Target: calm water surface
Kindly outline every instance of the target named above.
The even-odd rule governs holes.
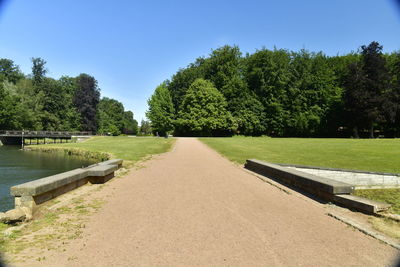
[[[52,175],[84,166],[87,166],[95,162],[80,157],[68,156],[61,153],[47,153],[31,151],[21,151],[20,147],[10,146],[0,146],[0,211],[5,211],[14,208],[14,197],[10,197],[10,188],[11,186],[23,183]]]

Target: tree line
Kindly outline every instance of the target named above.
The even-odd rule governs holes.
[[[57,80],[46,76],[48,71],[45,66],[46,61],[41,58],[32,58],[32,73],[28,75],[23,74],[18,66],[11,59],[0,58],[0,130],[14,130],[18,129],[33,130],[74,131],[89,131],[93,133],[117,135],[122,134],[137,134],[138,124],[131,111],[125,111],[123,104],[116,100],[105,97],[100,98],[100,90],[96,79],[92,76],[83,73],[75,77],[63,76]]]
[[[252,54],[242,55],[238,46],[224,46],[214,50],[206,57],[200,57],[186,67],[178,70],[172,77],[157,87],[148,101],[149,108],[146,114],[150,121],[153,131],[160,134],[171,133],[184,136],[226,136],[237,134],[257,136],[262,135],[285,137],[293,136],[304,137],[372,137],[377,136],[400,137],[400,52],[383,53],[383,48],[378,42],[373,42],[368,45],[361,46],[359,50],[345,55],[328,56],[321,52],[310,52],[303,49],[296,52],[283,49],[261,49]]]

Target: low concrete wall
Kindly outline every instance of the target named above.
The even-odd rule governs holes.
[[[248,159],[245,165],[245,168],[265,176],[281,181],[285,183],[302,189],[310,193],[315,194],[322,198],[330,200],[333,195],[340,194],[350,194],[355,189],[352,185],[340,182],[335,181],[327,178],[320,177],[310,174],[287,168],[277,165],[253,159]]]
[[[304,167],[288,167],[307,173],[315,175],[320,177],[324,177],[335,180],[351,184],[357,189],[375,189],[396,188],[400,188],[400,176],[397,174],[377,173],[356,171],[337,170],[331,170],[319,168],[315,169],[311,167],[306,168]]]
[[[38,206],[39,205],[58,196],[84,185],[89,182],[95,184],[104,183],[114,177],[114,172],[122,166],[122,160],[118,159],[114,159],[92,165],[86,168],[77,169],[51,176],[29,182],[11,187],[10,192],[15,198],[15,209],[22,209],[25,213],[27,219],[31,219]]]
[[[386,203],[371,200],[356,196],[349,195],[355,190],[353,185],[327,178],[321,177],[294,169],[253,159],[248,159],[245,165],[245,168],[262,175],[284,183],[295,187],[317,196],[326,201],[334,202],[340,205],[367,213],[375,213],[386,210],[391,206]]]

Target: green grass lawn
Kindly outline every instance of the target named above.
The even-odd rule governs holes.
[[[129,161],[136,162],[150,155],[163,153],[170,149],[175,140],[172,138],[165,139],[165,138],[141,137],[132,137],[123,136],[119,137],[94,137],[82,143],[69,143],[59,144],[35,145],[31,146],[32,149],[53,148],[69,148],[95,152],[101,152],[111,154],[113,158],[120,158]]]
[[[248,159],[252,158],[262,160],[273,163],[279,163],[296,164],[357,170],[383,172],[400,173],[400,139],[332,139],[300,138],[280,138],[258,137],[242,137],[239,136],[230,138],[198,138],[202,141],[232,161],[242,164]]]
[[[388,203],[392,205],[391,210],[394,213],[400,214],[400,188],[396,189],[369,189],[357,190],[352,194],[359,196],[379,201],[382,201]]]

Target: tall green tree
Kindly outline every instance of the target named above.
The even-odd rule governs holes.
[[[61,88],[61,92],[63,97],[64,103],[64,109],[61,113],[63,122],[62,130],[78,131],[81,127],[82,120],[81,115],[78,111],[77,107],[74,104],[74,98],[77,88],[76,78],[71,77],[67,76],[62,76],[57,82]]]
[[[15,64],[12,60],[4,58],[0,58],[0,82],[2,82],[7,81],[16,84],[20,79],[24,78],[24,76],[17,65],[15,65]]]
[[[208,136],[213,136],[232,135],[236,129],[237,126],[231,114],[227,109],[227,103],[224,97],[214,86],[211,82],[203,79],[196,79],[189,88],[182,102],[177,121],[177,132],[181,135]]]
[[[82,120],[82,124],[81,129],[85,131],[89,131],[96,132],[97,128],[97,106],[100,100],[100,89],[98,88],[97,81],[95,78],[87,74],[80,74],[76,79],[77,86],[74,97],[74,104],[81,116]]]
[[[289,84],[289,97],[294,100],[292,105],[288,105],[291,118],[288,124],[290,135],[313,136],[321,134],[321,126],[327,124],[327,115],[333,104],[340,100],[341,94],[341,89],[337,86],[335,74],[330,66],[326,56],[322,52],[316,53],[311,53],[302,49],[299,53],[293,53],[292,65],[293,77]]]
[[[33,81],[35,85],[36,85],[40,84],[43,80],[47,72],[48,72],[46,68],[45,69],[45,65],[47,62],[43,59],[39,57],[37,58],[31,58],[32,64],[32,71]]]
[[[361,61],[357,64],[351,64],[349,67],[350,71],[347,80],[345,99],[346,107],[350,115],[353,119],[354,136],[358,138],[358,128],[367,128],[369,131],[369,135],[372,139],[374,136],[374,128],[377,124],[377,123],[385,121],[384,110],[383,104],[388,91],[390,78],[389,73],[386,67],[386,61],[383,55],[382,50],[383,47],[377,42],[372,42],[367,46],[363,45],[361,48]]]
[[[40,114],[43,128],[47,130],[66,130],[62,126],[64,122],[65,117],[63,116],[65,111],[66,105],[63,95],[62,89],[60,85],[56,80],[49,78],[43,78],[40,84],[40,89],[43,93],[43,97],[41,99],[42,109]]]
[[[194,63],[189,64],[189,66],[178,70],[177,73],[172,76],[171,81],[168,81],[165,83],[169,90],[171,95],[174,106],[175,112],[178,112],[184,97],[191,84],[198,78],[204,78],[205,74],[205,59],[200,57],[196,59]]]
[[[173,122],[174,124],[174,111],[175,113],[174,107],[170,93],[166,85],[166,83],[162,83],[162,84],[158,86],[153,94],[148,101],[149,110],[145,113],[147,117],[151,122],[153,130],[159,134],[157,135],[164,135],[171,131],[174,127]]]
[[[385,136],[392,137],[400,137],[400,52],[393,53],[384,55],[387,65],[387,69],[389,73],[390,78],[388,90],[385,90],[383,104],[383,111],[385,118],[385,123],[382,125],[385,132]]]
[[[204,59],[202,67],[205,79],[210,80],[223,95],[227,102],[227,109],[233,116],[238,125],[238,133],[248,135],[261,135],[265,130],[265,113],[261,102],[257,99],[255,94],[249,90],[249,88],[244,78],[245,63],[239,48],[240,47],[227,45],[212,51],[209,58]]]
[[[145,120],[142,120],[141,123],[139,133],[141,135],[150,135],[152,134],[152,130],[150,122]]]
[[[114,135],[120,135],[124,128],[124,109],[123,105],[119,101],[105,97],[100,100],[98,107],[98,114],[99,124],[98,122],[99,127],[98,132],[102,134],[107,133]]]
[[[11,129],[21,129],[22,127],[19,117],[21,115],[18,113],[19,109],[18,103],[13,98],[4,88],[4,87],[1,83],[0,86],[0,129],[8,130]]]
[[[123,121],[123,129],[122,133],[127,134],[131,134],[136,135],[138,132],[138,122],[134,119],[134,115],[132,111],[126,111],[124,112]]]
[[[250,90],[256,94],[257,100],[261,102],[264,107],[265,117],[265,121],[264,126],[268,135],[276,136],[280,136],[284,135],[289,115],[287,108],[288,100],[289,82],[293,79],[291,67],[291,56],[289,52],[285,50],[269,50],[264,48],[257,51],[253,54],[246,57],[245,64],[245,73],[244,78]]]

